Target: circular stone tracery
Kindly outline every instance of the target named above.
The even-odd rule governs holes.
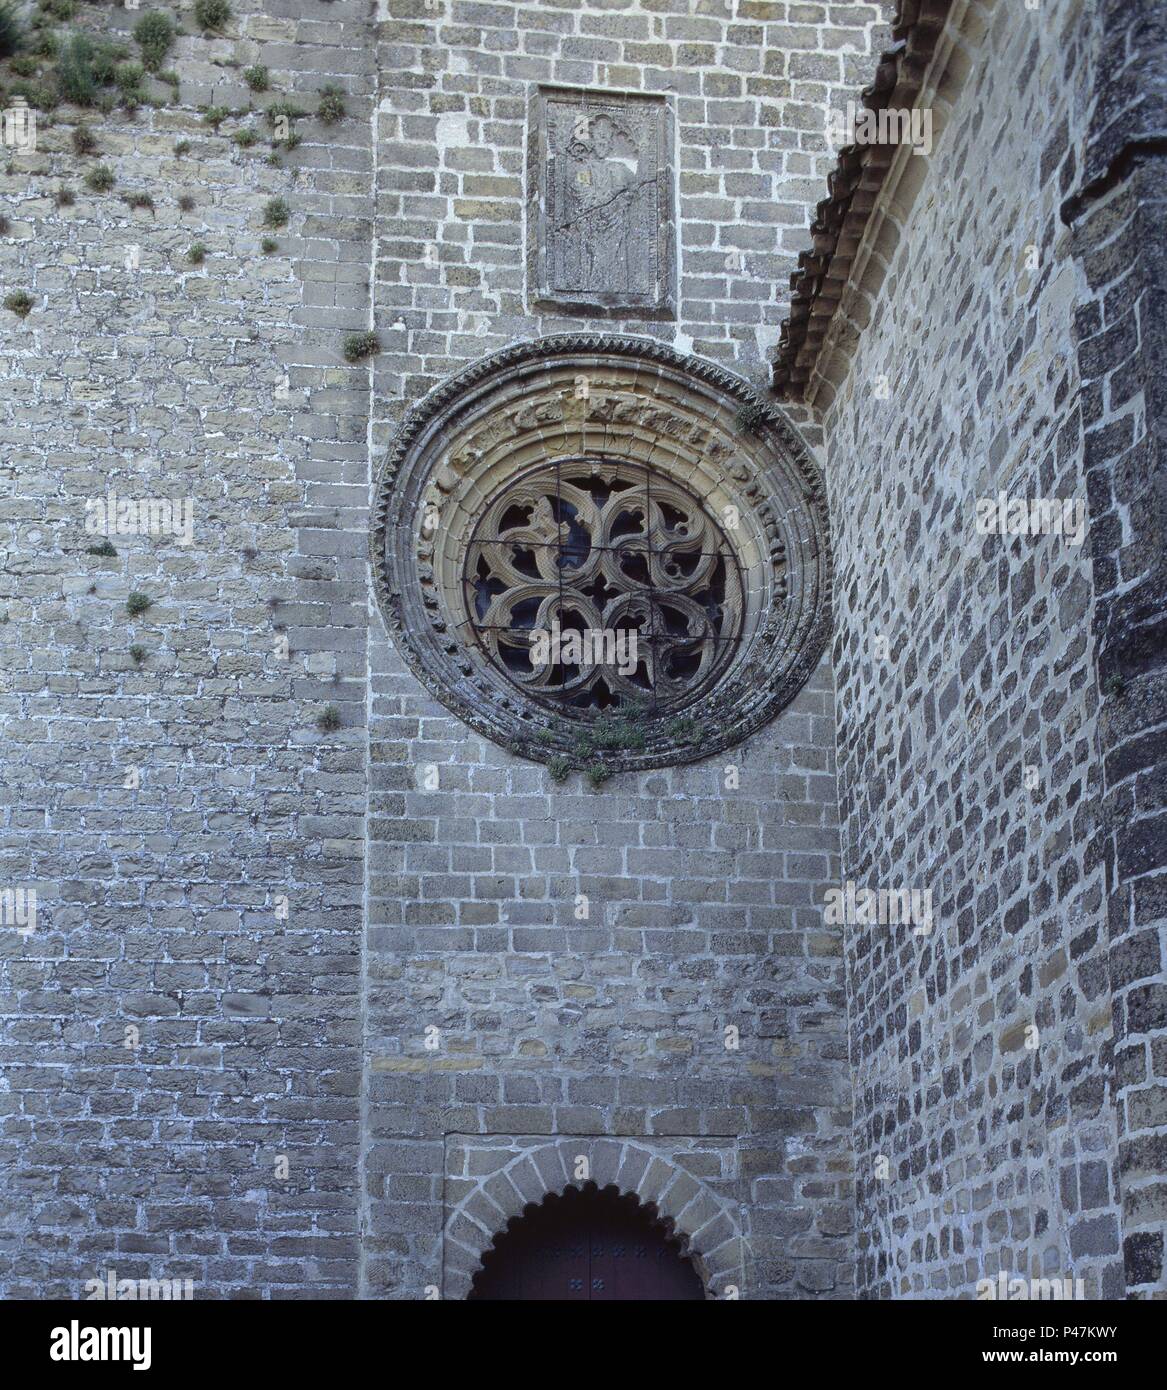
[[[822,655],[829,619],[829,561],[826,511],[821,477],[792,428],[738,377],[655,343],[627,337],[562,335],[516,346],[473,365],[430,393],[405,419],[379,481],[372,543],[378,595],[394,641],[430,692],[478,732],[519,754],[545,761],[574,754],[583,736],[595,739],[609,768],[647,768],[709,756],[751,734],[793,698]],[[596,629],[609,642],[613,620],[638,634],[636,669],[615,678],[628,659],[535,664],[529,650],[536,618],[550,626],[557,616],[563,632]],[[636,719],[636,737],[600,738],[612,710]],[[562,588],[581,591],[564,610]]]
[[[592,458],[542,465],[507,485],[486,510],[472,536],[465,563],[465,601],[477,639],[497,667],[521,689],[551,705],[597,710],[643,706],[654,715],[695,696],[725,668],[741,632],[743,592],[736,556],[714,520],[691,493],[654,470],[622,461]],[[539,634],[560,634],[555,651],[540,650]]]

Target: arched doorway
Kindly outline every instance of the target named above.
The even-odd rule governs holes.
[[[485,1253],[468,1298],[477,1300],[568,1301],[699,1300],[705,1297],[701,1279],[651,1205],[642,1206],[633,1194],[621,1195],[614,1186],[600,1191],[593,1183],[581,1189],[571,1187],[561,1194],[549,1194],[539,1206],[529,1205]]]

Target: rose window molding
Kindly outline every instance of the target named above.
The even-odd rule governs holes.
[[[752,733],[794,698],[822,655],[829,621],[829,547],[823,481],[793,429],[736,376],[655,343],[629,337],[564,335],[517,346],[473,365],[426,396],[402,424],[379,480],[372,543],[379,599],[395,644],[432,694],[478,732],[518,754],[544,761],[562,758],[614,718],[636,720],[636,742],[606,746],[609,769],[655,767],[712,755]]]

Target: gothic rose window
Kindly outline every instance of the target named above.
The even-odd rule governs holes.
[[[793,429],[744,382],[710,363],[681,356],[661,343],[615,335],[563,335],[515,345],[471,365],[430,392],[403,420],[378,483],[373,542],[378,592],[391,641],[431,694],[473,729],[520,755],[548,763],[553,776],[583,768],[595,784],[613,770],[654,768],[711,756],[750,735],[795,697],[820,660],[829,624],[829,544],[823,481]]]
[[[601,710],[611,707],[670,708],[708,688],[725,667],[741,632],[744,596],[737,558],[713,516],[682,486],[649,468],[618,459],[555,460],[503,486],[486,508],[471,537],[464,566],[465,603],[476,638],[494,665],[523,691],[550,702]]]

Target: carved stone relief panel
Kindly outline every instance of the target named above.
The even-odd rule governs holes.
[[[529,121],[528,162],[528,269],[530,296],[535,305],[584,313],[671,317],[675,306],[674,173],[671,111],[665,97],[540,88],[533,95]]]

